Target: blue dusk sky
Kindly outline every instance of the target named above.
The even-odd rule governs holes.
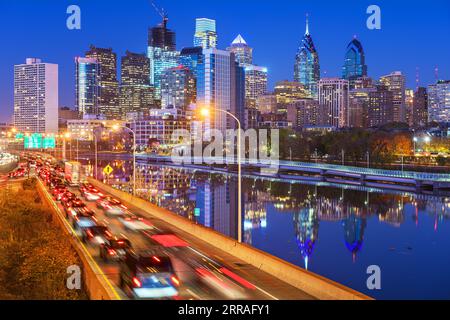
[[[305,29],[305,13],[310,13],[310,32],[319,53],[322,77],[340,76],[345,48],[355,34],[364,46],[369,73],[374,78],[397,70],[406,73],[408,87],[415,88],[416,68],[420,69],[420,84],[425,86],[435,81],[435,67],[439,66],[439,79],[450,79],[450,0],[411,1],[403,0],[344,0],[340,1],[300,0],[230,0],[222,1],[200,0],[191,1],[171,0],[156,0],[157,5],[165,8],[169,15],[169,27],[177,33],[177,48],[192,46],[196,17],[205,17],[216,19],[219,39],[219,48],[225,49],[238,34],[242,35],[249,45],[254,47],[254,63],[268,67],[270,89],[278,81],[293,78],[294,58]],[[148,0],[111,1],[101,0],[0,0],[0,27],[1,31],[0,68],[0,121],[10,121],[13,109],[13,66],[24,62],[27,57],[38,57],[47,62],[59,64],[59,93],[61,106],[74,106],[74,57],[84,55],[90,44],[102,47],[112,47],[120,58],[127,50],[146,53],[148,27],[158,24],[161,20]],[[82,16],[82,28],[79,32],[66,29],[67,7],[73,4],[80,5]],[[367,6],[377,4],[381,8],[382,30],[369,30],[366,26]]]

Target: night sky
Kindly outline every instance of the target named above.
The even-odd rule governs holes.
[[[156,0],[157,4],[165,8],[169,15],[169,27],[177,32],[177,48],[192,46],[196,17],[216,18],[220,49],[225,49],[239,33],[254,50],[254,63],[268,67],[270,88],[276,81],[293,78],[293,67],[295,55],[305,30],[305,12],[310,13],[310,31],[319,53],[322,76],[340,76],[346,45],[356,34],[364,46],[370,76],[377,78],[382,75],[398,70],[406,73],[408,86],[415,88],[416,68],[420,68],[420,85],[427,85],[435,81],[435,65],[439,66],[439,79],[450,79],[450,0],[413,1],[399,0],[349,0],[345,1],[267,0],[227,0],[222,1],[200,0]],[[37,57],[60,66],[60,105],[74,107],[74,56],[83,56],[91,43],[101,47],[112,47],[120,58],[127,50],[144,53],[147,45],[147,28],[161,22],[149,0],[110,1],[100,0],[0,0],[1,47],[0,52],[0,121],[10,121],[13,108],[13,65],[23,63],[27,57]],[[66,28],[66,8],[72,4],[80,5],[82,12],[82,31],[71,31]],[[366,26],[366,8],[372,4],[380,5],[382,12],[382,30],[369,30]]]

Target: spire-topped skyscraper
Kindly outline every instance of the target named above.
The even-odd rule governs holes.
[[[310,34],[309,25],[309,17],[307,14],[306,19],[306,30],[300,46],[295,59],[294,74],[294,81],[301,82],[310,93],[312,97],[317,97],[317,83],[320,79],[320,70],[319,57]]]

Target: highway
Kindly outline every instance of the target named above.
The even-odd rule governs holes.
[[[166,254],[170,256],[177,276],[181,283],[177,299],[188,300],[264,300],[272,299],[289,300],[314,299],[310,295],[281,281],[274,277],[226,253],[215,248],[208,244],[185,233],[181,230],[170,227],[163,221],[154,218],[136,208],[130,207],[130,211],[144,219],[147,224],[153,227],[149,230],[138,232],[126,229],[119,219],[108,216],[102,210],[98,209],[95,202],[89,202],[82,198],[77,188],[69,188],[69,190],[79,196],[95,213],[99,224],[106,224],[115,236],[126,238],[130,240],[134,249],[143,250],[158,244]],[[99,248],[82,243],[78,236],[79,244],[85,248],[84,252],[97,266],[118,299],[128,299],[127,295],[119,288],[119,264],[114,262],[106,263],[99,257]],[[54,200],[46,189],[47,195],[61,219],[65,221],[65,214],[62,205]],[[70,224],[66,223],[66,227],[70,229]],[[101,193],[108,194],[102,190]]]

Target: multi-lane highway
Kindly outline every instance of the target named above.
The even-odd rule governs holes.
[[[127,229],[118,217],[107,216],[103,210],[98,208],[95,202],[90,202],[83,198],[77,188],[72,187],[68,189],[79,196],[95,214],[98,223],[106,225],[116,237],[129,239],[136,250],[143,250],[156,246],[171,258],[175,273],[180,281],[179,294],[177,298],[182,299],[206,300],[211,299],[257,299],[261,300],[270,299],[312,299],[312,297],[299,289],[293,287],[266,273],[261,271],[210,245],[185,233],[181,230],[170,227],[165,222],[152,217],[138,209],[133,207],[127,208],[134,214],[143,219],[145,223],[152,227],[145,231],[135,231]],[[102,272],[107,284],[114,293],[117,299],[129,299],[126,295],[119,286],[120,268],[118,262],[104,262],[99,256],[99,247],[82,243],[78,237],[79,244],[84,247],[84,251]],[[63,206],[54,200],[46,188],[46,195],[53,204],[56,212],[62,220],[66,220]],[[64,223],[71,233],[75,232],[69,223]],[[105,195],[105,191],[99,190]]]

